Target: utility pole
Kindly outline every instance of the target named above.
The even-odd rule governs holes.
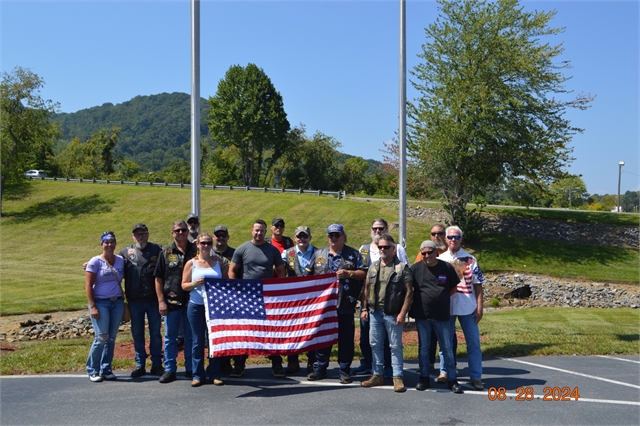
[[[620,161],[619,164],[619,170],[618,189],[618,194],[617,207],[617,211],[618,213],[621,212],[620,196],[621,178],[621,170],[623,165],[624,167],[624,161]]]

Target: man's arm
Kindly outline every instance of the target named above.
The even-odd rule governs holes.
[[[276,267],[276,272],[279,278],[284,278],[285,276],[285,269],[284,264],[282,264]]]
[[[159,308],[159,312],[161,316],[166,316],[168,312],[166,302],[164,296],[164,279],[157,277],[155,277],[155,285],[156,293],[158,301]]]
[[[408,313],[413,301],[413,278],[410,271],[409,267],[405,265],[405,268],[403,272],[404,285],[405,289],[405,297],[403,305],[401,310],[396,319],[396,325],[404,325],[406,320],[407,313]]]
[[[361,301],[361,309],[360,318],[364,321],[369,321],[368,302],[368,296],[369,292],[370,280],[369,276],[367,273],[363,289],[363,293]]]
[[[483,291],[482,284],[474,284],[474,291],[476,295],[477,303],[477,307],[476,311],[474,315],[476,324],[478,324],[482,318],[483,316]]]
[[[240,266],[232,261],[230,264],[229,269],[229,278],[232,279],[241,279],[240,275],[239,277],[241,270]]]

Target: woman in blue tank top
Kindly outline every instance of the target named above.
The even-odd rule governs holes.
[[[193,379],[191,385],[195,388],[205,383],[204,358],[204,350],[207,332],[205,309],[206,294],[205,285],[205,278],[219,278],[224,279],[228,278],[228,269],[224,268],[222,260],[219,256],[211,256],[213,241],[212,235],[208,233],[200,233],[195,241],[198,249],[198,255],[185,265],[182,280],[182,288],[190,293],[190,298],[187,309],[187,313],[192,331],[193,341],[192,348],[185,348],[185,350],[192,350],[192,363]],[[221,378],[220,358],[210,357],[208,372],[213,385],[223,385]]]

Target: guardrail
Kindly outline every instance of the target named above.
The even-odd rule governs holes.
[[[267,192],[280,193],[313,194],[319,196],[324,195],[335,196],[339,199],[346,198],[346,191],[340,191],[310,190],[299,189],[279,188],[240,186],[205,184],[199,185],[203,189],[220,190],[253,191],[267,193]],[[47,180],[65,182],[92,183],[97,184],[107,184],[126,185],[139,186],[162,187],[168,187],[191,188],[191,184],[176,183],[154,182],[127,181],[121,180],[104,180],[94,179],[72,178],[42,177],[26,177],[30,180]]]

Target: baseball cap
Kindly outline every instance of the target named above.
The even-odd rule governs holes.
[[[193,214],[189,214],[187,217],[186,221],[188,224],[191,219],[195,219],[199,224],[199,219],[197,215]]]
[[[420,251],[421,250],[424,248],[428,248],[437,249],[437,247],[435,243],[433,241],[429,240],[424,240],[426,241],[423,241],[420,247]]]
[[[344,229],[342,225],[340,224],[336,224],[334,223],[329,226],[327,230],[327,234],[334,233],[344,233]]]
[[[281,217],[277,217],[272,220],[272,226],[278,224],[276,223],[282,222],[283,225],[285,225],[285,221]]]
[[[138,223],[135,225],[134,226],[132,230],[132,233],[136,231],[138,229],[142,229],[147,232],[148,232],[148,229],[146,225],[142,223]]]
[[[222,225],[219,225],[214,228],[214,235],[217,232],[224,232],[228,234],[228,228],[226,226]]]
[[[310,228],[306,226],[298,226],[295,230],[295,231],[294,235],[296,236],[301,233],[308,234],[306,235],[311,235]]]

